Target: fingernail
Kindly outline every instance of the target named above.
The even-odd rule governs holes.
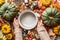
[[[16,19],[18,19],[17,17]]]

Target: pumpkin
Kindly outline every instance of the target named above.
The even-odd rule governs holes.
[[[13,34],[11,33],[10,33],[6,35],[7,40],[11,40],[13,38]]]
[[[2,6],[1,5],[0,12],[0,16],[1,14],[3,18],[9,21],[13,20],[13,19],[16,15],[18,13],[18,9],[16,8],[14,4],[6,3]]]
[[[56,8],[48,8],[42,13],[42,17],[43,23],[47,26],[52,27],[58,25],[60,22],[60,12],[58,12]]]
[[[0,6],[2,6],[5,2],[5,0],[0,0]]]
[[[2,26],[2,33],[7,34],[11,32],[11,29],[9,25],[5,24]]]
[[[59,2],[56,0],[57,1],[53,1],[53,3],[54,7],[58,9],[59,12],[60,10],[60,2]]]
[[[58,26],[53,28],[53,32],[58,35],[60,35],[60,25],[58,25]]]
[[[42,5],[47,6],[49,6],[50,5],[52,0],[42,0]]]

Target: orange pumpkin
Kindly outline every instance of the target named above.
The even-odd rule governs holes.
[[[60,10],[60,2],[59,2],[57,0],[53,1],[53,3],[54,7],[58,9],[59,12]]]
[[[55,7],[60,9],[60,5],[57,1],[54,5]]]
[[[54,26],[53,30],[55,34],[60,35],[60,25],[59,25],[55,27]]]

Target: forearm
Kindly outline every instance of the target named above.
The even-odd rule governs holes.
[[[45,28],[42,26],[43,27],[38,27],[37,30],[41,40],[51,40]]]
[[[16,28],[14,29],[15,31],[14,30],[15,36],[15,40],[23,40],[22,35],[22,30],[20,28]]]

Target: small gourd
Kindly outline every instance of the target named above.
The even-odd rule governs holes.
[[[5,36],[2,34],[0,34],[0,40],[7,40],[6,36]]]
[[[52,0],[42,0],[42,5],[47,6],[49,6],[51,4]]]
[[[59,12],[60,10],[60,2],[58,2],[58,0],[54,1],[53,2],[54,7],[58,9]]]
[[[60,25],[59,25],[55,27],[54,26],[53,30],[55,34],[60,35]]]
[[[11,33],[10,33],[6,35],[7,40],[11,40],[13,38],[13,34]]]
[[[7,34],[11,32],[11,29],[9,25],[5,24],[2,26],[2,33]]]

